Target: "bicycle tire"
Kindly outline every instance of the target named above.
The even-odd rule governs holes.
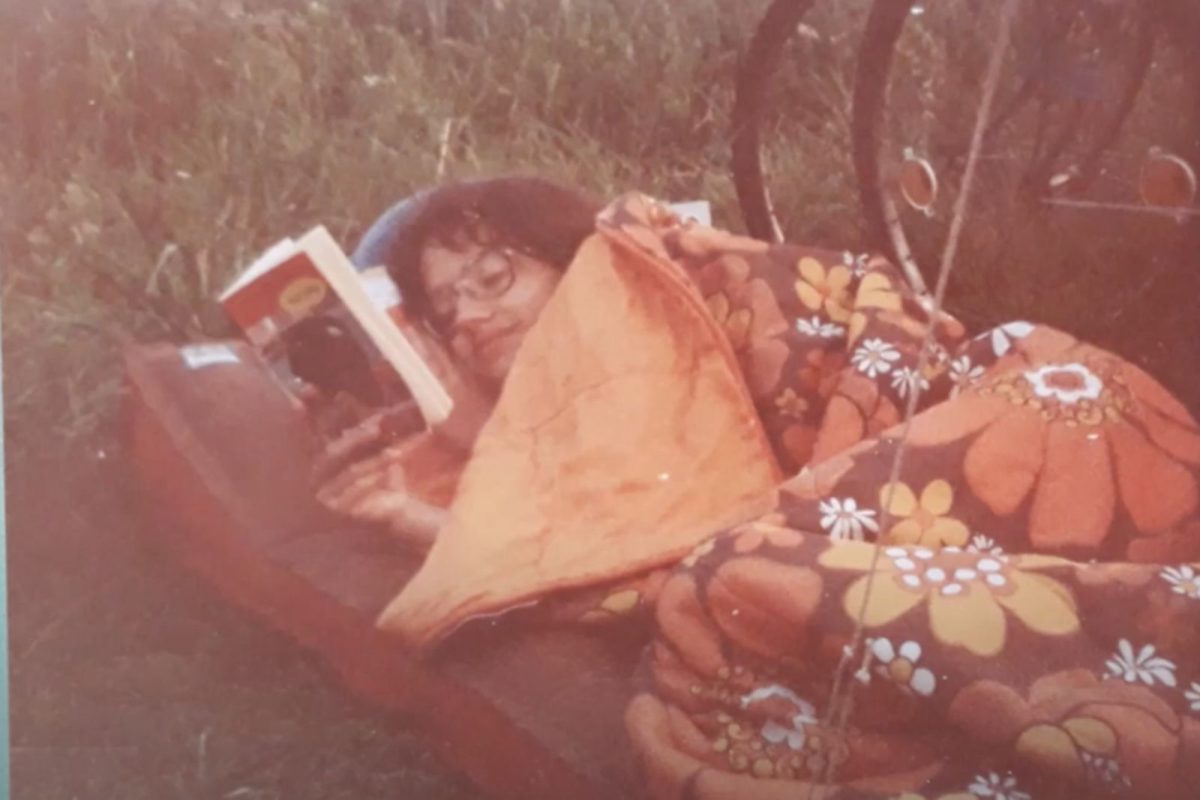
[[[921,273],[911,254],[911,248],[897,209],[886,188],[881,170],[881,150],[884,145],[883,124],[888,88],[897,42],[917,0],[875,0],[870,9],[859,46],[853,96],[851,127],[852,154],[864,220],[866,238],[871,247],[880,250],[911,272]],[[1135,61],[1113,112],[1099,128],[1102,132],[1079,160],[1084,166],[1081,184],[1092,180],[1103,152],[1113,145],[1133,108],[1147,76],[1154,51],[1154,30],[1153,15],[1142,16]],[[1073,128],[1063,128],[1050,150],[1055,156],[1072,137]],[[987,130],[990,135],[1002,126],[994,120]],[[1015,115],[1015,108],[1004,111],[1004,121]],[[1024,94],[1026,87],[1022,87],[1016,98]]]
[[[783,239],[781,228],[774,213],[761,156],[761,129],[770,80],[777,69],[786,44],[794,34],[800,22],[814,4],[814,0],[774,0],[764,14],[756,28],[737,75],[731,128],[732,170],[735,188],[747,231],[752,236],[766,241],[779,242]]]

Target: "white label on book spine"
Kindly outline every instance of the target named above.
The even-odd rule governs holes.
[[[229,346],[222,344],[200,344],[182,347],[180,352],[189,369],[199,369],[216,364],[231,363],[239,363],[240,360],[236,354]]]
[[[668,203],[668,207],[684,220],[691,220],[703,226],[710,227],[712,224],[711,207],[708,201],[702,200]]]

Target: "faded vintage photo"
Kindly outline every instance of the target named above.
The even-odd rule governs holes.
[[[1187,800],[1200,782],[1200,12],[1195,0],[479,0],[13,0],[0,16],[3,333],[13,797],[34,800],[441,798],[704,800]]]

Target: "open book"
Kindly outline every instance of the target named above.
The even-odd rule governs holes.
[[[368,409],[412,397],[428,425],[436,424],[448,418],[453,400],[421,352],[417,338],[404,320],[399,294],[382,266],[359,273],[327,230],[320,225],[297,239],[286,239],[273,246],[241,274],[221,294],[218,300],[279,377],[296,385],[315,386],[329,395]]]

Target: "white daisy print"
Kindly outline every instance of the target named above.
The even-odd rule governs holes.
[[[862,277],[867,270],[870,257],[867,253],[857,254],[845,250],[842,255],[843,264],[851,268],[852,273],[857,277]]]
[[[1004,551],[992,538],[982,534],[975,534],[967,545],[966,550],[970,552],[996,556],[1002,555]]]
[[[896,683],[909,692],[924,697],[932,695],[936,688],[936,677],[929,669],[917,666],[923,652],[918,642],[909,640],[902,643],[897,649],[890,640],[885,638],[877,638],[870,642],[871,653],[880,666],[876,673]]]
[[[1091,753],[1081,749],[1079,754],[1087,775],[1092,779],[1112,789],[1128,788],[1132,785],[1130,779],[1122,773],[1119,762],[1113,758]]]
[[[1140,681],[1150,687],[1157,683],[1172,687],[1176,687],[1176,679],[1175,675],[1176,665],[1167,659],[1156,655],[1154,646],[1149,644],[1142,646],[1135,655],[1133,647],[1128,640],[1122,639],[1118,645],[1118,651],[1105,663],[1110,677],[1122,679],[1130,684]]]
[[[1014,340],[1023,338],[1031,333],[1035,327],[1030,323],[1025,321],[1014,321],[998,327],[991,331],[990,336],[994,353],[998,357],[1002,356],[1010,350]]]
[[[824,322],[819,317],[815,316],[808,320],[797,318],[796,323],[796,328],[798,332],[804,335],[821,338],[834,339],[846,336],[846,327],[830,322]]]
[[[830,498],[820,502],[819,509],[822,514],[820,525],[822,529],[828,531],[832,539],[843,541],[847,540],[860,541],[864,540],[864,529],[877,533],[879,529],[875,517],[876,513],[873,509],[858,508],[855,498]]]
[[[1172,591],[1193,599],[1200,599],[1200,576],[1192,566],[1187,564],[1176,567],[1166,567],[1159,573],[1162,579],[1172,585]]]
[[[901,398],[905,398],[919,386],[921,391],[927,390],[929,386],[928,380],[914,369],[906,367],[901,367],[892,373],[891,384],[897,391]]]
[[[1031,795],[1018,789],[1015,777],[1010,774],[1002,776],[994,771],[984,775],[978,775],[968,788],[968,792],[978,798],[985,798],[989,800],[1031,800]]]
[[[861,372],[872,378],[891,371],[892,363],[899,360],[902,355],[891,345],[878,338],[873,338],[865,341],[853,352],[851,363]]]
[[[1193,682],[1190,686],[1184,693],[1185,699],[1188,703],[1191,711],[1200,712],[1200,682]]]
[[[955,396],[962,390],[977,382],[985,372],[983,365],[974,365],[968,356],[963,355],[951,361],[949,370],[949,374],[954,385],[950,396]]]

